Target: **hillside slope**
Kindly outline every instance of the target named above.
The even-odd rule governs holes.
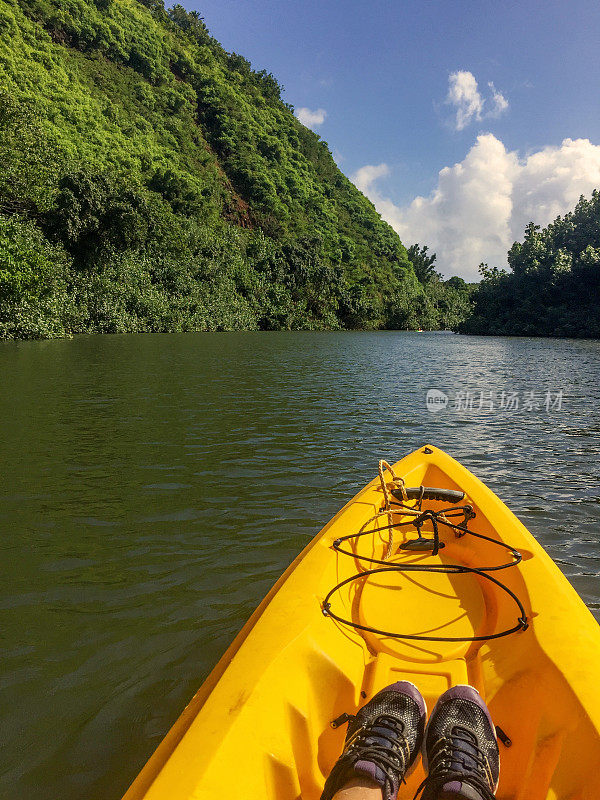
[[[0,337],[61,336],[72,332],[257,328],[414,327],[424,323],[427,300],[401,242],[368,201],[337,168],[325,142],[298,122],[272,74],[254,71],[242,56],[227,53],[209,34],[201,18],[177,5],[167,12],[158,0],[0,0]]]

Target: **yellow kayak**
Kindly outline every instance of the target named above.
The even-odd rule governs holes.
[[[391,467],[382,462],[379,475],[351,500],[298,556],[261,603],[125,795],[125,800],[215,800],[234,786],[243,800],[318,800],[325,779],[341,751],[346,728],[339,719],[354,712],[383,687],[403,678],[417,685],[431,710],[437,698],[452,685],[469,683],[477,689],[488,704],[498,732],[501,761],[499,800],[597,800],[600,796],[600,627],[549,556],[504,504],[470,472],[441,450],[426,445]],[[403,796],[410,797],[424,776],[420,766],[409,780]]]

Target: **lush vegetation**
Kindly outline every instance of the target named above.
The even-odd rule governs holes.
[[[420,247],[417,243],[408,248],[407,252],[415,273],[423,288],[423,296],[418,300],[419,306],[419,316],[422,328],[429,330],[455,330],[471,312],[471,303],[470,298],[474,287],[467,284],[462,278],[456,276],[444,281],[442,275],[435,270],[436,253],[428,253],[428,246]]]
[[[325,142],[297,121],[272,74],[256,70],[240,55],[226,52],[209,34],[201,17],[176,6],[167,12],[159,0],[0,0],[0,338],[61,336],[69,333],[230,329],[449,327],[460,312],[459,290],[429,275],[417,277],[403,244],[366,199],[337,168]]]
[[[459,327],[459,331],[467,333],[578,337],[600,338],[600,192],[594,191],[589,201],[582,197],[573,212],[558,218],[544,229],[531,223],[527,226],[523,243],[514,243],[508,255],[511,273],[483,264],[479,266],[483,278],[474,294],[473,313]]]

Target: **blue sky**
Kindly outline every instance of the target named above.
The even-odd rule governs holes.
[[[285,99],[298,109],[325,110],[324,122],[310,124],[328,143],[342,169],[371,198],[380,212],[399,232],[406,244],[419,240],[436,250],[441,270],[474,278],[479,260],[502,264],[507,247],[519,236],[529,217],[542,224],[569,209],[580,195],[600,185],[600,3],[581,0],[573,2],[396,2],[392,0],[304,0],[292,3],[287,0],[189,0],[184,4],[201,12],[212,34],[228,49],[244,54],[257,69],[266,68],[285,86]],[[452,87],[454,102],[447,101]]]

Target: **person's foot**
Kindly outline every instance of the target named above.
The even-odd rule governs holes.
[[[440,697],[430,717],[425,734],[423,762],[428,776],[422,785],[423,791],[422,800],[456,799],[477,800],[493,800],[499,778],[499,753],[494,726],[486,705],[474,687],[461,685],[452,687]]]
[[[329,800],[349,781],[356,778],[368,778],[381,788],[383,800],[396,800],[399,785],[415,762],[422,744],[426,715],[425,702],[417,688],[411,682],[399,681],[385,688],[378,693],[350,719],[343,752],[326,781],[321,800]]]

